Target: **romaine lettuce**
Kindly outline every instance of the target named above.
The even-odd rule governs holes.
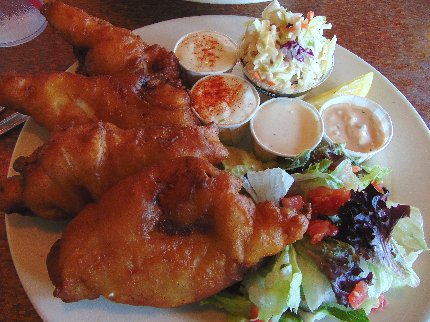
[[[327,303],[336,303],[336,298],[329,281],[325,275],[320,271],[314,261],[305,256],[298,251],[297,252],[297,261],[300,269],[302,273],[302,289],[305,302],[309,310],[314,311],[318,309],[322,304]]]
[[[302,282],[302,276],[296,260],[296,253],[293,247],[287,245],[287,248],[277,256],[273,265],[268,273],[258,271],[249,275],[244,279],[243,283],[247,290],[250,299],[259,309],[259,318],[266,322],[271,318],[273,322],[277,322],[285,311],[290,310],[297,313],[300,302],[300,286]]]
[[[199,302],[202,305],[212,305],[217,308],[222,309],[229,313],[229,317],[231,321],[241,321],[241,319],[245,319],[249,320],[252,303],[246,297],[234,294],[232,294],[227,291],[223,291]]]

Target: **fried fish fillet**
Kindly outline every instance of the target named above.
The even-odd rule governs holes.
[[[121,77],[103,76],[86,77],[81,75],[65,72],[60,73],[49,73],[32,76],[28,75],[9,75],[0,77],[0,105],[4,106],[33,117],[37,123],[51,131],[60,128],[65,128],[73,124],[79,124],[101,120],[112,123],[123,129],[157,125],[190,126],[199,124],[198,120],[192,111],[190,105],[190,99],[187,91],[164,84],[151,89],[145,89],[145,95],[141,94],[144,85],[139,77],[125,75]]]
[[[240,180],[198,158],[186,157],[167,161],[163,164],[147,168],[138,173],[123,180],[107,191],[97,203],[89,205],[70,222],[61,238],[52,248],[47,260],[49,275],[55,286],[54,295],[66,302],[97,298],[101,295],[115,302],[160,307],[173,307],[197,301],[214,294],[240,280],[249,267],[256,265],[263,257],[277,254],[287,245],[302,237],[306,230],[309,216],[308,211],[282,210],[269,201],[255,206],[251,199],[238,193],[241,187]]]
[[[136,172],[145,166],[153,165],[167,159],[185,156],[194,156],[203,158],[213,163],[218,163],[228,155],[226,148],[219,142],[217,126],[176,128],[170,127],[155,127],[138,129],[122,130],[113,125],[100,122],[73,127],[54,134],[50,140],[28,157],[20,157],[15,161],[14,168],[21,174],[3,180],[0,184],[0,209],[8,213],[15,212],[31,214],[50,219],[61,219],[73,216],[89,202],[97,199],[110,187],[121,179]]]
[[[148,46],[139,36],[133,34],[130,30],[116,27],[106,21],[92,16],[81,10],[58,1],[44,3],[41,11],[51,26],[55,28],[74,48],[80,63],[79,71],[87,75],[106,75],[133,74],[144,75],[154,79],[166,81],[176,86],[181,85],[178,61],[174,54],[157,45]]]

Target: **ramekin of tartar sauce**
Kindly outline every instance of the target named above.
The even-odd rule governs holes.
[[[228,36],[218,32],[205,30],[188,33],[178,40],[174,48],[174,52],[181,66],[185,73],[188,83],[192,85],[199,79],[207,75],[230,72],[237,63],[238,55],[238,45]]]
[[[248,128],[249,120],[255,115],[260,103],[260,98],[255,88],[246,80],[236,75],[230,74],[217,74],[207,76],[199,80],[191,89],[192,109],[200,120],[205,124],[214,123],[218,125],[219,129],[219,136],[221,141],[226,144],[236,144],[242,139]]]
[[[328,101],[321,106],[320,112],[324,122],[325,128],[324,139],[330,143],[334,143],[345,144],[348,152],[355,158],[357,162],[363,162],[384,149],[389,143],[393,135],[393,127],[391,119],[388,113],[377,103],[367,98],[356,96],[339,96]]]
[[[254,149],[257,157],[263,160],[270,160],[277,156],[289,158],[293,158],[308,150],[313,150],[322,140],[324,129],[324,125],[320,115],[314,106],[297,98],[274,98],[263,103],[258,111],[250,123],[251,132],[254,140]]]

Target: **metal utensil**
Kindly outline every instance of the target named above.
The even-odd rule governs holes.
[[[28,118],[28,116],[17,112],[15,112],[9,116],[4,119],[0,121],[0,136],[4,134],[18,126],[25,122]]]

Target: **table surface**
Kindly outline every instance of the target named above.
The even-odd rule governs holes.
[[[372,65],[391,81],[409,100],[428,125],[430,124],[430,2],[426,0],[385,0],[373,1],[353,0],[349,1],[331,0],[279,1],[292,12],[305,12],[312,10],[319,15],[325,15],[333,25],[333,30],[325,34],[330,37],[335,32],[339,44],[356,54]],[[162,21],[181,17],[201,15],[232,15],[259,16],[267,3],[240,5],[215,5],[175,0],[78,0],[66,2],[83,9],[91,14],[107,20],[116,25],[130,29],[136,28]],[[31,42],[13,48],[0,48],[0,75],[12,71],[19,73],[37,73],[49,71],[65,71],[75,60],[71,47],[49,26],[42,34]],[[4,221],[4,215],[2,212],[0,220],[0,321],[37,321],[41,320],[26,295],[17,276],[9,250]],[[0,177],[5,177],[13,150],[21,129],[18,128],[0,138]],[[7,115],[11,111],[7,111],[2,115]]]

